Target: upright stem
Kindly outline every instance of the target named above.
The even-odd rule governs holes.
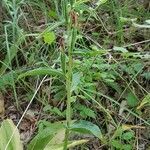
[[[75,20],[73,19],[77,17],[76,16],[75,12],[72,9],[69,13],[68,10],[69,9],[65,6],[62,7],[66,9],[65,10],[64,12],[66,13],[64,16],[66,20],[66,25],[68,32],[68,59],[69,57],[67,70],[66,77],[66,88],[67,96],[67,100],[66,105],[67,103],[66,115],[66,119],[67,125],[65,135],[64,146],[63,150],[67,150],[68,141],[69,137],[69,132],[71,121],[71,100],[72,92],[71,87],[72,83],[72,79],[73,69],[72,71],[73,65],[73,60],[72,53],[75,45],[76,37],[76,18]],[[71,6],[71,8],[73,4],[70,1]],[[65,2],[62,4],[66,4]],[[65,1],[67,0],[63,0]]]
[[[66,117],[67,125],[65,135],[64,150],[67,150],[68,141],[69,135],[69,131],[71,120],[71,94],[72,96],[71,87],[72,73],[72,56],[70,53],[69,58],[68,67],[68,71],[66,79],[66,83],[67,97],[67,103],[66,101],[67,106],[66,113]]]

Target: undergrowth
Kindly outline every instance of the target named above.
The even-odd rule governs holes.
[[[4,131],[5,124],[10,124],[12,132],[6,139],[5,144],[0,149],[9,149],[14,140],[15,130],[19,129],[18,136],[20,132],[22,144],[14,149],[42,150],[50,149],[59,150],[75,149],[92,150],[114,149],[125,150],[140,149],[145,150],[150,148],[150,113],[149,109],[150,99],[150,54],[149,50],[150,46],[150,3],[146,0],[142,1],[138,0],[68,0],[2,0],[0,3],[0,87],[0,114],[1,120],[8,118],[12,119],[16,126],[12,128],[11,121],[5,121],[2,125],[0,130]]]

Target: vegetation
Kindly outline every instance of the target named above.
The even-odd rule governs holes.
[[[150,112],[149,108],[150,102],[150,34],[150,2],[146,0],[58,0],[1,0],[0,3],[0,91],[0,140],[0,150],[19,150],[23,149],[32,150],[65,150],[69,149],[82,150],[102,150],[106,149],[117,150],[132,150],[137,149],[146,150],[150,150]]]

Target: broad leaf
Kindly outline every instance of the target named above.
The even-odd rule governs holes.
[[[28,150],[63,150],[65,134],[65,129],[63,123],[52,123],[54,124],[49,124],[45,129],[40,131],[31,142],[28,146]],[[88,140],[78,140],[76,141],[68,141],[67,149],[68,148],[70,148],[75,146],[81,144],[88,142]]]
[[[20,140],[20,136],[19,133],[14,124],[12,121],[13,120],[8,119],[6,121],[5,119],[2,123],[0,130],[0,150],[5,150],[6,146],[8,146],[7,149],[8,150],[23,150],[23,146]],[[11,137],[11,141],[9,143],[9,141]],[[13,137],[12,135],[13,133]]]
[[[44,149],[49,142],[53,139],[58,132],[62,130],[64,126],[63,125],[62,123],[55,123],[51,124],[43,130],[38,133],[33,139],[28,146],[28,150],[44,150]]]
[[[126,100],[127,98],[127,103],[130,107],[134,107],[137,106],[138,103],[138,99],[136,97],[133,93],[129,92],[127,95]]]
[[[72,124],[71,126],[71,130],[77,132],[85,134],[92,134],[97,137],[97,138],[102,139],[102,134],[100,128],[96,125],[88,121],[80,120],[82,121],[78,121]]]
[[[44,42],[47,44],[52,44],[56,38],[56,37],[54,32],[45,32],[43,36],[44,38]]]

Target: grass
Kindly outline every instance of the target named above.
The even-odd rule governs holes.
[[[0,89],[6,101],[4,107],[15,107],[14,115],[18,115],[20,119],[15,122],[21,133],[20,123],[25,123],[26,115],[30,109],[33,113],[33,118],[37,119],[35,123],[27,119],[34,127],[34,132],[31,134],[27,143],[24,142],[25,149],[30,149],[33,143],[38,147],[34,141],[34,137],[39,136],[39,141],[51,142],[51,146],[54,145],[53,141],[57,141],[57,145],[64,145],[60,148],[66,150],[70,147],[83,143],[88,139],[88,143],[74,147],[77,149],[135,149],[143,142],[146,149],[150,145],[146,142],[150,139],[144,135],[144,128],[149,128],[150,120],[147,116],[149,108],[149,101],[142,108],[138,109],[142,100],[150,93],[149,79],[149,61],[150,55],[149,50],[150,46],[149,25],[144,22],[149,20],[149,3],[132,0],[124,0],[126,1],[113,0],[101,1],[101,4],[94,1],[54,0],[50,1],[46,0],[41,1],[33,0],[12,0],[2,0],[0,8],[4,15],[0,27],[0,53]],[[44,139],[40,137],[41,131],[51,127],[53,131],[54,130],[52,141]],[[54,129],[55,125],[51,126],[50,123],[60,122],[61,120],[64,124],[64,129]],[[11,111],[6,109],[5,117],[10,117]],[[82,133],[91,134],[86,138]],[[86,139],[84,141],[76,141],[80,139]],[[58,139],[60,133],[62,138]],[[138,136],[138,132],[143,132]],[[120,18],[124,18],[123,22]],[[133,21],[136,17],[137,21]],[[144,139],[143,141],[140,136]]]

